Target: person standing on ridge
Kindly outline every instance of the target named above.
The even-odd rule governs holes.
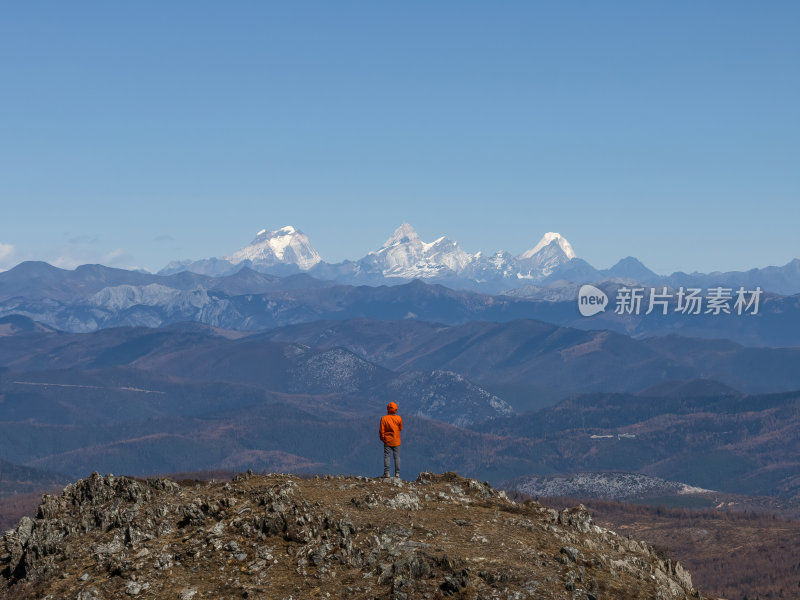
[[[384,472],[383,477],[388,479],[390,471],[390,454],[393,454],[395,469],[395,477],[400,478],[400,465],[399,448],[401,444],[401,438],[400,433],[403,428],[403,422],[401,417],[397,413],[398,407],[395,402],[390,402],[387,406],[387,414],[381,418],[379,428],[380,439],[384,444]]]

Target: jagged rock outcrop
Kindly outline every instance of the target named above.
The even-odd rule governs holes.
[[[250,598],[286,600],[321,598],[412,600],[416,599],[635,598],[671,599],[700,598],[682,565],[658,556],[649,546],[595,526],[583,506],[558,512],[535,503],[517,504],[485,483],[451,474],[422,473],[415,482],[357,477],[300,478],[289,475],[255,476],[248,472],[228,483],[180,482],[163,479],[145,481],[97,474],[68,486],[60,497],[46,495],[34,519],[26,518],[4,535],[0,552],[0,598],[31,598],[93,600],[117,598],[151,598],[185,600],[208,598]]]

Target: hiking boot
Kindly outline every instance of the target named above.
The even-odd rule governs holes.
[[[382,476],[382,478],[386,479],[391,477],[390,476],[389,473],[384,473]]]
[[[394,477],[398,479],[400,478],[400,474],[399,472],[395,472],[395,473]]]

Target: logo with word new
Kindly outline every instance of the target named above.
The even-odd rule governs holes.
[[[592,285],[586,284],[581,286],[578,296],[578,306],[580,314],[585,317],[590,317],[606,310],[608,303],[608,297],[604,291]]]

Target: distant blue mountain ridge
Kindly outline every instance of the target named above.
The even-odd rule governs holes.
[[[440,284],[434,280],[384,278],[393,285],[354,285],[321,280],[304,273],[281,276],[259,272],[244,264],[227,276],[212,276],[183,271],[166,276],[89,264],[68,271],[40,262],[26,262],[0,274],[0,316],[21,315],[58,330],[84,332],[119,326],[161,327],[183,322],[197,322],[223,329],[256,331],[321,320],[337,321],[358,318],[381,320],[413,320],[454,325],[477,320],[496,322],[531,319],[584,330],[610,330],[637,338],[670,335],[729,340],[747,346],[800,346],[800,294],[783,295],[765,291],[759,299],[758,314],[705,314],[682,314],[676,310],[674,297],[664,315],[660,309],[646,315],[650,288],[646,287],[640,314],[618,314],[612,307],[590,318],[581,317],[576,300],[581,283],[566,278],[585,262],[574,258],[558,270],[550,283],[530,284],[499,294],[489,294]],[[642,273],[634,259],[625,259],[617,272],[610,268],[592,280],[613,302],[619,290],[626,286],[660,286],[739,287],[770,289],[772,280],[785,290],[799,277],[797,260],[786,266],[739,273],[690,274],[684,282],[676,275],[636,281],[627,277],[612,278],[613,272]]]

